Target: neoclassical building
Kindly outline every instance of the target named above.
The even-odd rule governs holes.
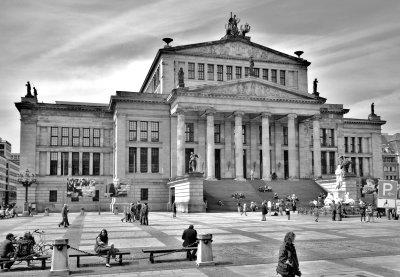
[[[138,92],[118,91],[111,96],[108,104],[70,102],[42,103],[29,91],[16,105],[21,115],[21,151],[20,158],[21,170],[28,169],[38,175],[37,184],[29,194],[30,202],[36,202],[39,211],[47,206],[56,210],[63,203],[71,203],[72,207],[94,209],[101,205],[105,207],[110,200],[103,197],[108,183],[115,181],[126,184],[128,188],[127,199],[119,198],[116,202],[127,203],[137,200],[148,201],[152,210],[165,210],[172,197],[185,202],[202,199],[202,180],[232,179],[245,182],[252,170],[254,177],[269,181],[273,172],[279,178],[294,182],[298,179],[333,176],[339,156],[345,156],[352,160],[351,171],[357,176],[382,177],[381,126],[385,123],[374,112],[373,106],[367,110],[365,119],[344,118],[349,109],[340,104],[329,104],[318,90],[317,80],[313,80],[313,92],[308,90],[308,67],[312,64],[301,57],[301,50],[292,56],[253,42],[246,35],[250,28],[246,26],[239,29],[236,18],[230,18],[226,28],[225,36],[218,40],[179,46],[170,46],[171,39],[163,39],[167,44],[157,52],[141,88]],[[94,178],[96,182],[96,197],[88,199],[68,199],[65,194],[67,177],[78,178]],[[197,174],[195,189],[190,188],[189,161],[191,152],[198,155],[196,171],[204,174]],[[176,188],[172,195],[171,188]]]

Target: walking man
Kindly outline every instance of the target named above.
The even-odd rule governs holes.
[[[63,228],[68,228],[69,224],[68,219],[68,208],[67,204],[64,204],[62,210],[61,209],[62,221],[58,224],[59,228],[62,224],[65,227]]]
[[[332,221],[336,221],[336,210],[337,208],[334,200],[332,200],[331,209],[332,207]]]

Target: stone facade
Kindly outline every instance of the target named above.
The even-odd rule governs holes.
[[[327,104],[325,99],[318,92],[309,93],[307,70],[311,63],[299,57],[294,57],[252,42],[246,37],[225,37],[221,40],[174,47],[167,46],[159,50],[139,92],[118,91],[111,96],[109,105],[74,103],[43,104],[32,98],[23,98],[16,105],[21,115],[21,169],[27,168],[38,174],[38,186],[31,189],[30,202],[37,202],[39,211],[50,204],[57,210],[60,205],[72,201],[65,197],[66,181],[67,176],[96,178],[100,197],[96,203],[91,199],[80,199],[70,204],[77,209],[83,207],[94,209],[98,206],[106,206],[109,200],[103,197],[105,185],[117,179],[129,186],[127,198],[118,198],[117,204],[123,205],[135,200],[148,201],[151,210],[165,210],[175,200],[181,211],[202,211],[202,179],[213,180],[225,178],[245,181],[254,170],[254,177],[269,181],[273,172],[280,178],[291,179],[333,176],[338,156],[348,156],[353,160],[352,171],[359,176],[382,177],[382,160],[380,140],[381,127],[385,122],[377,116],[367,119],[347,119],[343,116],[349,111],[340,104]],[[197,169],[202,177],[188,178],[188,157],[191,152],[198,154]],[[184,75],[184,86],[179,87],[178,72],[182,68]],[[50,190],[57,190],[57,202],[50,202]],[[68,155],[68,165],[63,169],[61,157]],[[88,175],[83,174],[84,163],[89,163]],[[254,69],[250,72],[250,56],[254,62]],[[84,140],[89,140],[89,146],[83,146]],[[84,162],[85,153],[89,153],[89,159]],[[94,159],[100,152],[100,162]],[[100,139],[95,146],[94,139]],[[83,134],[89,128],[87,136]]]

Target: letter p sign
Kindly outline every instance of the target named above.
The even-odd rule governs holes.
[[[397,189],[397,182],[395,181],[388,181],[384,180],[386,181],[379,181],[378,184],[378,197],[381,198],[392,199],[396,199]]]

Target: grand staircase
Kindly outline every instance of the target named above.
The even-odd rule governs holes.
[[[247,202],[249,207],[250,201],[255,201],[259,206],[263,200],[273,200],[274,193],[277,193],[279,198],[284,198],[288,195],[296,194],[299,200],[300,200],[298,206],[308,206],[310,201],[316,200],[320,193],[326,193],[326,191],[314,181],[304,179],[296,181],[280,180],[273,181],[253,180],[248,180],[241,182],[228,179],[213,181],[204,181],[203,185],[204,191],[204,195],[207,199],[208,207],[207,212],[228,211],[233,211],[237,210],[237,201],[231,197],[233,193],[243,193],[246,197],[240,202]],[[272,187],[272,192],[259,192],[258,187],[263,187],[266,185]],[[217,204],[220,199],[225,205],[221,207]]]

